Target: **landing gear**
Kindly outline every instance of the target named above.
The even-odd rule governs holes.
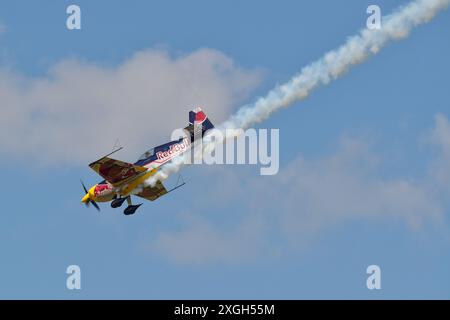
[[[130,196],[129,196],[125,198],[127,200],[127,204],[128,204],[127,208],[125,208],[124,213],[126,215],[131,215],[135,213],[135,212],[142,204],[137,205],[133,205]]]
[[[111,203],[111,207],[113,208],[116,208],[121,207],[125,200],[127,200],[127,198],[118,198],[114,199]]]
[[[143,204],[138,204],[140,205],[130,205],[126,207],[128,208],[125,208],[124,213],[126,215],[131,215],[135,213],[135,211]]]
[[[128,206],[125,208],[124,213],[126,215],[131,215],[135,213],[138,208],[143,204],[133,205],[130,196],[124,197],[119,198],[116,196],[111,203],[111,207],[114,208],[116,208],[121,207],[124,202],[127,201]]]

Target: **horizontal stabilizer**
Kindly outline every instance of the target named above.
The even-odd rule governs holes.
[[[154,187],[148,186],[143,189],[140,193],[136,194],[135,195],[148,200],[153,201],[167,193],[168,193],[166,188],[164,186],[160,181],[157,181]]]

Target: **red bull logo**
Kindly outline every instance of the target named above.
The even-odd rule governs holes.
[[[97,184],[94,190],[94,194],[96,197],[101,195],[106,192],[111,190],[112,188],[113,187],[108,184]]]
[[[195,114],[195,122],[199,123],[203,123],[206,119],[206,116],[203,111],[200,111]]]
[[[170,146],[168,150],[164,151],[160,151],[156,153],[157,159],[160,160],[165,160],[172,157],[173,156],[183,152],[187,150],[190,145],[190,142],[188,138],[184,138],[181,143],[174,144]]]

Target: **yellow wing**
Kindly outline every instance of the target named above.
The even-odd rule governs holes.
[[[132,164],[106,157],[104,157],[90,164],[89,166],[107,181],[115,187],[117,187],[129,182],[137,177],[143,173],[147,171],[147,168],[141,166],[137,166]]]
[[[167,190],[164,186],[160,181],[157,181],[157,182],[154,187],[149,186],[144,188],[140,193],[136,194],[135,195],[148,200],[153,201],[162,196],[166,194],[167,194]]]

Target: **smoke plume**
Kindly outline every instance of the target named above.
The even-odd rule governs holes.
[[[380,29],[371,30],[367,28],[363,29],[356,35],[351,37],[340,47],[327,53],[321,58],[305,67],[296,75],[286,83],[276,87],[265,96],[258,99],[255,103],[243,106],[225,122],[218,126],[219,129],[246,129],[265,120],[274,112],[293,103],[307,98],[313,90],[322,85],[326,85],[342,76],[353,66],[361,63],[377,53],[389,42],[406,38],[414,28],[431,20],[442,10],[446,9],[450,5],[450,0],[415,0],[397,10],[393,13],[384,17]],[[158,180],[164,180],[172,173],[177,172],[183,164],[183,160],[177,158],[160,170],[150,181],[152,185]],[[211,148],[211,143],[206,136],[202,149]]]

